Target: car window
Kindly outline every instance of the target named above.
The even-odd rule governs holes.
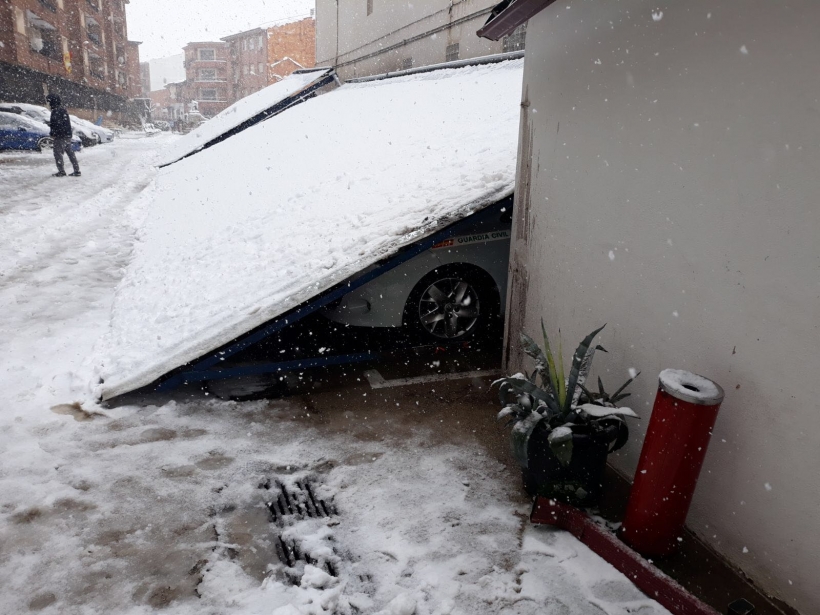
[[[0,124],[6,128],[17,128],[18,126],[22,125],[17,117],[4,113],[0,115]]]

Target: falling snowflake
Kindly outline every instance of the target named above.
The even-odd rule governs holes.
[[[594,62],[594,64],[599,65],[603,64],[602,63],[600,59],[596,59]]]
[[[613,261],[615,260],[615,255],[614,251],[610,250],[608,255],[610,260]]]
[[[660,11],[653,11],[652,13],[652,17],[653,21],[658,22],[663,18],[663,12],[659,10]]]
[[[740,48],[740,52],[744,55],[748,55],[749,52],[748,51],[747,47],[744,45],[743,44]]]

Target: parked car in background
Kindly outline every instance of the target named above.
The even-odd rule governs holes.
[[[53,139],[49,136],[50,130],[48,126],[21,113],[13,113],[0,111],[0,150],[28,150],[37,151],[50,150],[53,146]],[[79,138],[72,137],[72,149],[77,152],[83,147]]]
[[[150,123],[147,123],[142,126],[144,130],[147,135],[152,136],[157,134],[161,132],[161,130]]]
[[[114,137],[114,132],[104,127],[95,124],[89,121],[72,115],[71,117],[72,126],[78,125],[90,133],[97,144],[113,142]]]
[[[0,103],[0,112],[22,113],[32,119],[48,125],[50,121],[51,111],[45,107],[26,103]],[[75,137],[79,138],[83,146],[91,146],[96,145],[99,141],[93,132],[87,128],[77,123],[78,118],[70,115],[72,123],[72,130]]]

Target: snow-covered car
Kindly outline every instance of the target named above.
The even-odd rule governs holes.
[[[458,341],[491,332],[501,320],[505,307],[513,197],[509,197],[497,205],[499,214],[470,226],[458,235],[437,244],[338,300],[326,308],[323,313],[330,320],[347,325],[361,327],[402,328],[413,337],[422,341]]]
[[[47,125],[50,123],[51,111],[43,106],[25,103],[4,103],[0,105],[0,111],[17,113],[21,113],[36,121],[41,122]],[[80,140],[83,146],[89,146],[96,145],[98,142],[93,132],[75,122],[78,118],[71,116],[73,136]]]
[[[112,142],[114,139],[114,132],[102,126],[100,126],[89,121],[72,115],[71,118],[72,126],[80,126],[84,130],[90,133],[95,144],[108,143]]]
[[[0,111],[0,150],[26,150],[41,151],[53,148],[53,139],[49,136],[50,130],[48,126],[21,113],[13,113]],[[72,147],[73,151],[79,151],[82,146],[78,138],[72,137]]]
[[[161,132],[161,130],[154,126],[154,125],[150,123],[146,123],[143,127],[144,130],[147,135],[155,135]]]

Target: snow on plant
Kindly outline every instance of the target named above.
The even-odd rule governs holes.
[[[522,332],[520,338],[524,352],[536,362],[532,374],[521,373],[495,381],[499,386],[499,398],[504,407],[498,414],[498,420],[507,419],[507,425],[512,427],[511,442],[512,454],[523,468],[528,468],[528,448],[530,437],[537,426],[545,420],[549,431],[548,442],[553,453],[563,465],[568,465],[572,459],[573,445],[573,433],[580,428],[602,433],[608,431],[613,434],[616,448],[622,446],[628,437],[628,430],[623,417],[638,417],[630,408],[619,408],[614,405],[631,394],[623,392],[640,372],[631,377],[611,395],[605,391],[602,379],[598,378],[599,392],[591,392],[585,385],[596,350],[607,352],[601,345],[593,345],[593,340],[603,329],[605,325],[595,330],[584,338],[573,355],[568,378],[565,376],[562,343],[559,331],[558,352],[554,354],[542,319],[541,325],[544,344],[543,350],[530,336]]]

